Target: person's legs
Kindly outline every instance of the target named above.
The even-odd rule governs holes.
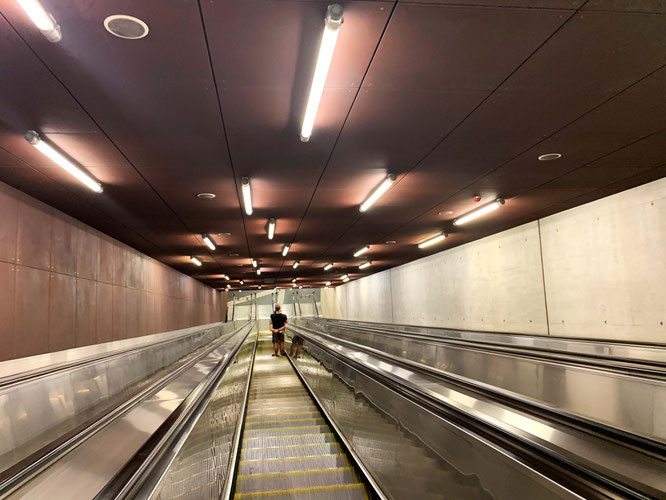
[[[274,352],[273,356],[278,356],[279,341],[279,337],[277,333],[273,332],[272,335],[272,337]]]
[[[292,357],[293,357],[295,349],[296,349],[296,345],[292,338],[292,343],[291,341],[289,356]]]
[[[280,351],[282,356],[285,356],[286,354],[284,346],[284,341],[281,341],[280,344]]]
[[[302,350],[303,344],[302,342],[301,342],[297,344],[297,348],[296,357],[297,359],[300,355]]]

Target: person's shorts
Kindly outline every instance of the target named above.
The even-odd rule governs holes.
[[[273,343],[284,342],[285,340],[285,334],[283,333],[272,333],[272,339]]]
[[[292,344],[298,344],[302,345],[304,341],[303,338],[302,338],[297,335],[295,335],[292,340]]]

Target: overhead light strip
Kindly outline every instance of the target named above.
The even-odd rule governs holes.
[[[244,208],[247,215],[251,216],[253,212],[252,201],[251,188],[249,182],[249,177],[243,177],[241,181],[242,195],[244,204]]]
[[[211,250],[216,250],[216,246],[212,240],[207,234],[203,234],[202,237],[203,240],[207,247]]]
[[[194,256],[190,256],[190,260],[197,266],[201,266],[202,264],[202,263],[198,258]]]
[[[51,42],[59,42],[62,37],[60,27],[57,23],[54,18],[41,4],[38,0],[17,0],[17,2],[35,25],[45,37],[45,38]]]
[[[275,218],[270,218],[268,221],[267,231],[268,233],[268,239],[271,240],[274,238],[275,231],[276,227],[276,222]]]
[[[442,233],[434,237],[424,241],[418,244],[418,248],[423,249],[421,248],[426,248],[442,241],[449,236],[445,233]]]
[[[358,257],[363,254],[367,252],[370,248],[369,244],[368,246],[367,244],[366,246],[356,251],[353,255],[354,257]]]
[[[453,220],[453,225],[459,226],[478,218],[491,212],[497,209],[506,203],[503,198],[497,198],[496,200]]]
[[[303,142],[307,142],[310,138],[321,99],[332,59],[340,28],[343,21],[343,8],[337,4],[333,4],[328,6],[325,18],[325,27],[321,41],[319,52],[303,122],[300,137]]]
[[[37,132],[30,130],[24,136],[27,141],[39,151],[50,159],[94,192],[99,193],[103,191],[102,185],[79,167],[75,165],[52,147],[41,139]]]
[[[396,176],[390,173],[385,179],[372,193],[363,203],[359,208],[360,212],[365,212],[387,191],[396,180]]]
[[[282,256],[286,256],[288,253],[290,249],[290,245],[289,244],[285,244],[282,251]]]
[[[332,267],[333,269],[334,263],[330,262],[332,263],[328,263],[325,267],[324,265],[324,271],[327,271],[331,269]]]
[[[294,270],[295,269],[299,266],[300,262],[301,261],[296,260],[293,264],[292,266]]]
[[[361,269],[364,269],[371,266],[372,264],[372,262],[370,261],[366,261],[358,266],[360,270]]]

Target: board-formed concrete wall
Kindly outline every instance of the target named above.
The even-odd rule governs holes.
[[[666,178],[657,181],[406,264],[335,288],[322,290],[322,307],[324,317],[477,330],[666,343]]]

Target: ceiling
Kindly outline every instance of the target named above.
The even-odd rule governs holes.
[[[0,97],[0,180],[33,196],[211,286],[233,285],[237,289],[272,282],[288,286],[296,276],[301,284],[318,286],[347,272],[354,279],[666,176],[666,3],[660,0],[495,0],[343,1],[344,19],[311,139],[305,144],[298,139],[328,2],[277,0],[141,1],[41,0],[63,29],[60,43],[47,42],[14,0],[0,0]],[[22,135],[32,128],[90,172],[105,186],[102,195],[88,191],[29,145]],[[111,14],[128,14],[144,20],[151,30],[144,40],[125,40],[109,35],[102,23]],[[466,226],[453,227],[453,218],[499,196],[508,200],[502,208]],[[389,172],[397,175],[397,182],[368,212],[361,214],[357,207]],[[251,181],[255,212],[249,217],[240,209],[240,180],[247,176]],[[353,252],[368,243],[373,266],[359,272]],[[444,243],[420,251],[416,243],[442,231],[450,233]],[[265,228],[269,216],[278,219],[275,239],[268,241]],[[200,233],[210,233],[218,246],[212,253],[203,246]],[[536,157],[553,151],[564,155],[558,161],[540,162]],[[249,258],[257,258],[263,273],[255,276]],[[286,259],[280,254],[284,243],[294,243]],[[203,191],[217,194],[211,201],[195,197]],[[199,269],[188,260],[191,254],[204,261]],[[321,268],[331,260],[337,264],[329,273]]]

